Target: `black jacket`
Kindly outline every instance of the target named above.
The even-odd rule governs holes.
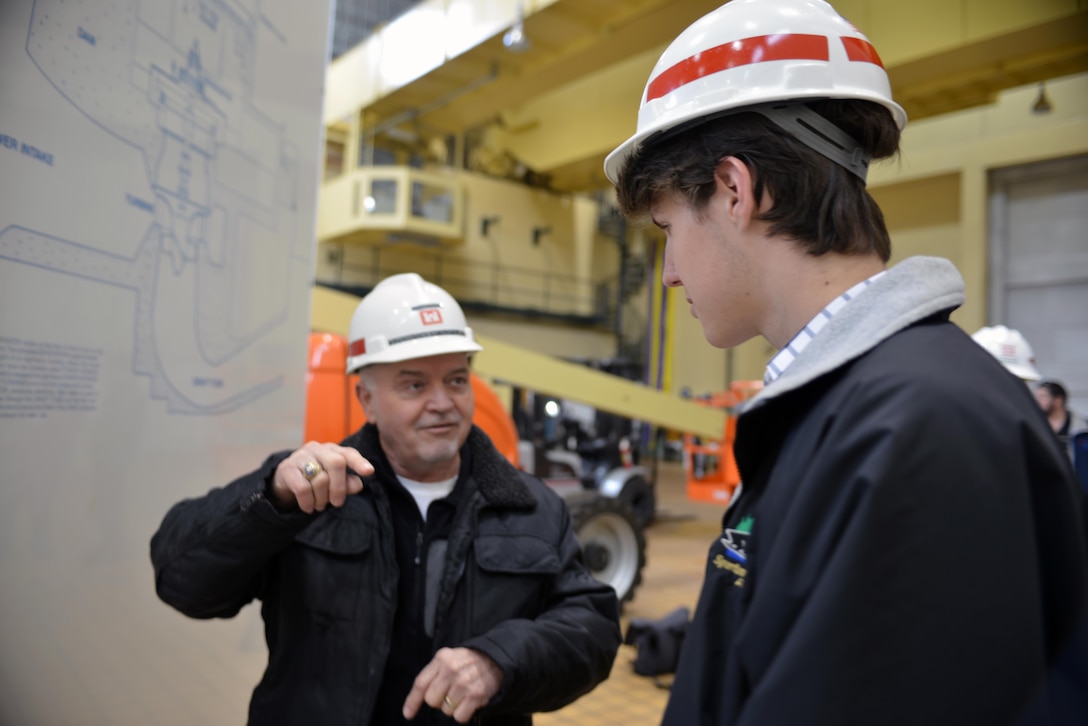
[[[344,506],[313,515],[277,512],[265,496],[266,485],[284,454],[271,456],[260,469],[200,498],[183,501],[172,508],[151,543],[158,596],[181,612],[196,618],[231,617],[255,597],[261,600],[270,663],[250,702],[250,724],[368,724],[391,644],[398,580],[386,482],[381,480],[383,465]],[[435,647],[472,647],[489,655],[504,671],[502,691],[479,713],[478,724],[531,724],[529,713],[556,709],[581,696],[607,677],[619,644],[618,607],[614,591],[594,579],[585,568],[564,502],[540,481],[514,469],[492,446],[486,435],[474,427],[465,445],[472,467],[456,485],[463,488],[448,542],[444,568],[435,568],[428,589]],[[373,461],[384,461],[373,426],[367,426],[345,441]]]
[[[917,300],[899,299],[908,268],[893,275],[894,269],[839,313],[851,312],[816,350],[801,352],[793,378],[774,383],[739,417],[735,449],[744,489],[724,517],[722,537],[712,547],[695,619],[687,637],[664,721],[669,726],[774,726],[781,725],[874,726],[985,726],[1018,723],[1069,644],[1072,631],[1086,611],[1086,563],[1082,503],[1068,463],[1027,388],[947,318],[948,303],[915,274]],[[866,344],[850,341],[875,329],[885,330]]]

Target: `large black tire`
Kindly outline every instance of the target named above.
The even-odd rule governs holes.
[[[641,528],[649,527],[654,519],[656,511],[656,498],[654,488],[644,477],[636,475],[628,480],[621,491],[619,498],[630,506],[635,514],[638,523]]]
[[[595,578],[613,587],[621,603],[632,599],[636,589],[641,582],[646,559],[645,554],[646,543],[644,533],[633,510],[622,500],[605,496],[594,490],[567,494],[565,498],[572,517],[574,530],[582,546],[587,565]]]

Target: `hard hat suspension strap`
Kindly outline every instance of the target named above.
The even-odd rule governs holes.
[[[847,133],[802,103],[765,104],[742,109],[759,113],[797,138],[800,142],[846,169],[865,182],[871,158],[869,154]]]

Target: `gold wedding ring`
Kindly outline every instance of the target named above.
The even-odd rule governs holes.
[[[458,702],[453,701],[447,694],[444,698],[444,703],[450,710],[452,712],[456,710]]]
[[[302,466],[301,470],[305,478],[310,482],[324,470],[320,463],[314,460],[311,460]]]

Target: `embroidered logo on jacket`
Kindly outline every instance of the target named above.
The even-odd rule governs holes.
[[[723,551],[712,558],[712,562],[717,568],[729,571],[737,577],[733,584],[738,587],[743,587],[747,572],[746,566],[747,558],[746,548],[754,520],[752,516],[744,516],[735,528],[728,528],[723,531],[723,536],[718,539]]]

